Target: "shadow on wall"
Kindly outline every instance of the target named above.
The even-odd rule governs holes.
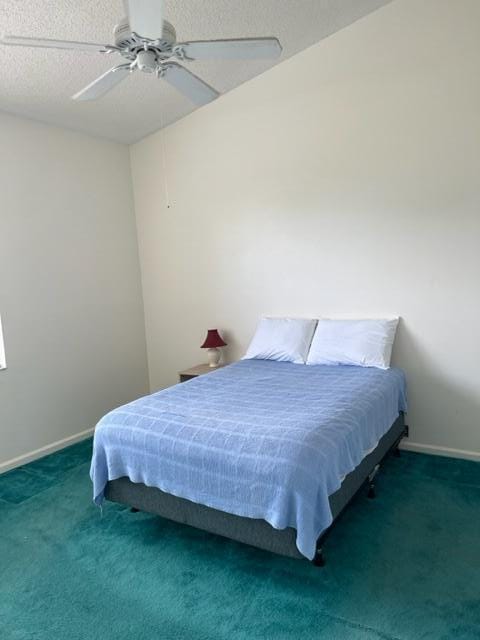
[[[418,339],[410,329],[408,323],[402,320],[399,324],[391,363],[405,370],[407,378],[408,394],[408,422],[410,426],[410,441],[427,445],[433,442],[440,446],[450,446],[453,440],[456,449],[480,453],[480,397],[478,389],[478,382],[461,378],[456,361],[451,364],[457,366],[456,370],[446,362],[437,365],[426,349],[423,342]],[[420,425],[423,434],[421,443],[416,437],[417,430]],[[477,390],[472,385],[477,384]]]
[[[222,363],[230,363],[235,361],[239,359],[243,353],[240,346],[235,338],[234,333],[228,330],[219,329],[219,331],[224,340],[227,344],[227,346],[222,348]]]

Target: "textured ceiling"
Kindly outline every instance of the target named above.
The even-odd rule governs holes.
[[[0,110],[5,111],[125,143],[131,143],[191,112],[195,107],[167,84],[145,74],[135,73],[102,99],[91,103],[74,103],[70,97],[117,62],[117,56],[91,53],[5,47],[0,47]],[[380,0],[166,0],[166,17],[176,28],[178,41],[242,37],[275,36],[281,41],[284,51],[278,63],[391,1]],[[40,37],[111,43],[113,26],[124,13],[122,0],[0,0],[0,33]],[[241,61],[187,62],[190,69],[222,93],[226,92],[273,66],[271,62]]]

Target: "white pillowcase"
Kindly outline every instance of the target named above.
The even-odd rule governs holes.
[[[282,361],[287,361],[299,364],[305,363],[317,322],[315,319],[266,318],[262,318],[259,322],[255,334],[243,359],[258,359]]]
[[[392,319],[371,319],[359,320],[325,319],[319,320],[307,359],[307,365],[334,365],[341,364],[388,369],[390,364],[392,349],[399,318]]]

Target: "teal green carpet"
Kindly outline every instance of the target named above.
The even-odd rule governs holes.
[[[378,497],[373,502],[359,495],[326,543],[327,566],[320,570],[306,562],[283,558],[145,514],[133,514],[126,508],[108,503],[102,516],[91,503],[91,487],[88,475],[91,442],[84,442],[0,477],[0,639],[5,640],[142,640],[146,639],[241,640],[323,639],[334,640],[478,640],[480,636],[480,465],[472,462],[404,453],[400,459],[388,458],[378,481]]]

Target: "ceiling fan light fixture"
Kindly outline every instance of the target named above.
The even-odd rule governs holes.
[[[156,73],[158,66],[158,60],[156,55],[153,50],[148,49],[146,50],[142,50],[138,52],[136,60],[136,67],[141,71],[147,73]]]

